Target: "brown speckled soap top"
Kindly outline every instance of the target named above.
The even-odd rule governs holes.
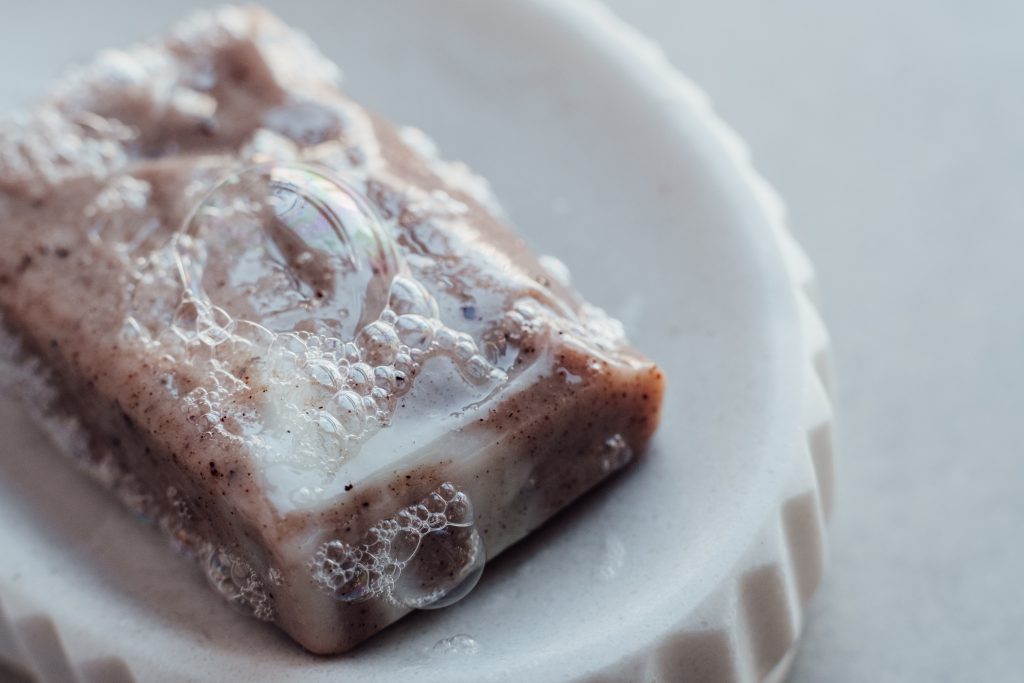
[[[629,348],[620,325],[573,293],[565,267],[550,257],[538,259],[505,224],[485,182],[460,165],[442,161],[426,135],[382,122],[339,93],[336,69],[302,36],[261,10],[230,8],[189,18],[162,40],[103,55],[65,78],[45,102],[0,124],[0,313],[11,342],[0,348],[0,362],[83,465],[134,509],[155,521],[181,551],[196,557],[218,593],[262,619],[275,622],[308,649],[323,653],[344,651],[410,610],[449,605],[471,590],[485,562],[632,459],[655,430],[664,382],[659,369]]]

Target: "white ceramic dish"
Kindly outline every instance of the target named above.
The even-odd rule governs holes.
[[[429,130],[448,157],[462,159],[490,178],[514,221],[537,249],[567,261],[580,291],[624,321],[635,343],[664,366],[669,380],[663,423],[647,458],[493,563],[472,595],[454,608],[412,615],[343,658],[308,656],[271,627],[238,616],[206,589],[198,572],[60,458],[8,397],[0,404],[0,661],[18,662],[45,681],[114,680],[416,681],[762,681],[784,677],[801,626],[803,607],[819,580],[824,558],[823,520],[832,494],[828,402],[822,389],[826,337],[808,296],[812,271],[782,227],[780,204],[752,171],[741,143],[712,115],[704,98],[637,35],[589,0],[363,2],[290,4],[280,14],[309,33],[345,69],[350,92],[391,118]],[[117,45],[141,38],[184,9],[113,2],[100,30],[82,34],[72,15],[55,27],[42,8],[25,7],[7,28],[12,34],[46,36],[45,46],[14,43],[31,75],[12,80],[0,98],[7,106],[48,77],[52,63],[84,57],[104,42]]]

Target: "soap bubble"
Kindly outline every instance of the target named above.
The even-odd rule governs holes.
[[[402,509],[393,517],[378,522],[368,530],[361,543],[355,545],[338,540],[326,542],[318,550],[311,566],[315,580],[339,601],[351,603],[377,598],[408,608],[431,609],[448,606],[464,598],[475,587],[485,569],[486,553],[482,537],[476,526],[472,504],[468,495],[446,481],[419,503]]]
[[[356,188],[316,167],[282,162],[254,165],[229,174],[201,199],[169,246],[171,269],[181,277],[182,296],[169,323],[171,344],[181,347],[183,361],[193,366],[201,379],[182,402],[203,429],[246,439],[253,452],[261,459],[331,476],[374,434],[392,423],[401,397],[409,392],[424,363],[435,357],[447,357],[464,381],[483,394],[507,378],[482,355],[474,337],[444,324],[435,297],[413,274],[388,231],[367,200]],[[306,498],[291,496],[297,506]]]
[[[274,332],[330,328],[337,337],[350,339],[364,326],[378,318],[388,303],[392,281],[402,268],[397,249],[367,201],[355,188],[317,168],[294,164],[264,164],[243,169],[224,178],[193,210],[175,244],[179,272],[187,292],[198,301],[210,301],[226,309],[233,317],[255,321]]]

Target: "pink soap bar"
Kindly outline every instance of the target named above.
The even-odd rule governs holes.
[[[108,53],[62,80],[43,103],[0,124],[0,322],[8,343],[0,344],[0,375],[22,392],[61,445],[136,512],[154,521],[179,550],[197,560],[218,593],[261,620],[272,621],[312,652],[341,653],[414,609],[449,606],[472,589],[486,562],[623,466],[642,450],[657,425],[664,382],[658,367],[630,348],[620,325],[572,291],[564,265],[535,255],[504,222],[486,183],[459,164],[442,161],[420,131],[396,128],[369,113],[339,92],[337,70],[302,36],[262,10],[232,8],[194,16],[154,42]]]

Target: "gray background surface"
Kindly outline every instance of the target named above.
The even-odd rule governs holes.
[[[868,0],[856,3],[734,0],[608,0],[615,11],[663,45],[671,60],[709,91],[720,112],[750,143],[758,166],[789,202],[792,228],[818,266],[827,322],[832,330],[839,392],[839,502],[832,525],[832,565],[816,601],[792,681],[1018,681],[1024,671],[1024,538],[1024,421],[1020,416],[1024,383],[1021,249],[1024,245],[1024,3],[1006,1]],[[121,42],[126,29],[143,36],[175,18],[191,1],[134,8],[121,17],[97,17],[86,2],[53,2],[53,18],[69,30],[88,25],[95,48]],[[39,68],[55,76],[69,58],[63,51],[33,49],[32,79],[9,69],[5,89],[16,102],[37,93]],[[0,11],[15,22],[28,5],[3,2]]]
[[[795,683],[887,681],[1020,681],[1024,675],[1024,401],[1024,267],[1021,263],[1024,227],[1024,3],[939,0],[870,0],[859,2],[609,0],[618,14],[662,44],[671,60],[708,90],[721,114],[750,143],[756,164],[788,201],[792,228],[817,265],[838,378],[838,503],[832,526],[831,567],[811,612],[806,638],[791,679]]]

